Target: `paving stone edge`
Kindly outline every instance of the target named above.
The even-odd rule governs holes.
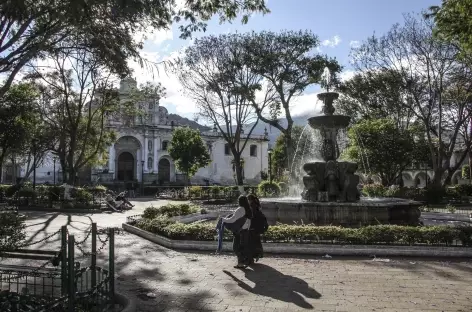
[[[472,248],[468,247],[440,247],[412,246],[364,245],[331,245],[276,243],[263,243],[264,253],[285,254],[320,255],[341,256],[374,256],[381,257],[394,256],[417,257],[442,257],[459,258],[472,257]],[[124,222],[121,227],[126,231],[168,248],[178,250],[216,251],[217,245],[217,241],[201,241],[173,240],[138,228]],[[223,242],[223,251],[232,251],[232,242]]]

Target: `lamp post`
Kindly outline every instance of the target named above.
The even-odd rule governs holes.
[[[56,165],[57,157],[53,157],[53,183],[55,186],[56,182]]]
[[[268,150],[268,158],[269,166],[268,170],[269,178],[269,182],[272,183],[272,167],[271,169],[272,165],[272,150],[270,147]]]
[[[32,141],[33,159],[33,188],[35,191],[36,183],[36,156],[37,140],[35,137]]]
[[[141,174],[142,172],[141,179],[141,195],[143,195],[144,181],[144,165],[145,161],[143,159],[141,162],[142,167],[141,165],[141,168],[142,169],[141,172],[142,170]]]

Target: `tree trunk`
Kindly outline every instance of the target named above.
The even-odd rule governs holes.
[[[468,155],[469,159],[469,183],[471,183],[472,185],[472,148],[470,148],[469,151]]]
[[[67,180],[67,184],[74,186],[75,186],[76,175],[75,168],[74,170],[73,166],[69,166],[71,167],[67,170],[68,174]]]
[[[435,187],[439,187],[442,186],[442,181],[441,181],[443,173],[444,173],[444,169],[441,167],[439,167],[434,169],[433,179],[431,181],[431,185]]]
[[[243,170],[241,162],[241,158],[239,156],[235,156],[237,157],[234,157],[234,162],[236,174],[236,182],[238,186],[242,185],[244,184],[243,171]]]

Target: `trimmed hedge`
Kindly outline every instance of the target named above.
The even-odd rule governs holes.
[[[279,195],[281,191],[280,187],[277,183],[268,181],[262,181],[258,186],[258,191],[259,195],[264,196],[277,196]]]
[[[146,219],[151,220],[157,217],[162,216],[168,218],[178,216],[188,215],[199,211],[199,208],[197,206],[186,204],[169,204],[159,207],[154,207],[152,206],[145,209],[143,213],[143,218]]]
[[[346,244],[376,244],[427,245],[449,245],[462,243],[463,246],[472,246],[472,227],[427,226],[417,227],[390,225],[379,225],[356,228],[346,228],[335,226],[289,225],[279,225],[269,227],[263,238],[265,242],[325,243]],[[136,222],[136,226],[144,230],[176,240],[191,240],[214,241],[216,236],[215,225],[206,223],[184,224],[172,221],[161,215],[151,219],[144,218]],[[232,240],[232,235],[229,231],[225,231],[224,240]]]

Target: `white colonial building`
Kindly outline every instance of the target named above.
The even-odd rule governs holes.
[[[79,183],[95,182],[104,184],[117,183],[134,180],[148,184],[166,185],[173,184],[181,185],[187,181],[185,176],[179,172],[168,152],[169,145],[171,141],[173,129],[179,125],[169,120],[167,108],[159,105],[158,99],[150,98],[136,104],[145,113],[128,118],[123,118],[122,115],[108,116],[108,126],[117,133],[117,142],[109,147],[108,164],[102,167],[94,168],[89,168],[80,174]],[[191,180],[192,184],[200,184],[213,183],[225,185],[234,184],[233,158],[224,138],[215,128],[205,132],[201,132],[201,136],[208,146],[212,162],[206,167],[199,170]],[[244,160],[244,172],[245,182],[251,184],[261,182],[261,172],[268,172],[268,148],[269,142],[266,135],[251,135],[242,156]],[[53,182],[54,178],[59,182],[62,175],[59,163],[54,164],[50,157],[45,158],[50,160],[45,162],[36,171],[36,183]],[[120,96],[124,101],[133,89],[137,88],[137,82],[130,77],[121,81],[120,86]],[[10,182],[8,178],[13,179],[12,175],[5,172],[3,182]],[[25,170],[20,169],[16,176],[20,175]]]

